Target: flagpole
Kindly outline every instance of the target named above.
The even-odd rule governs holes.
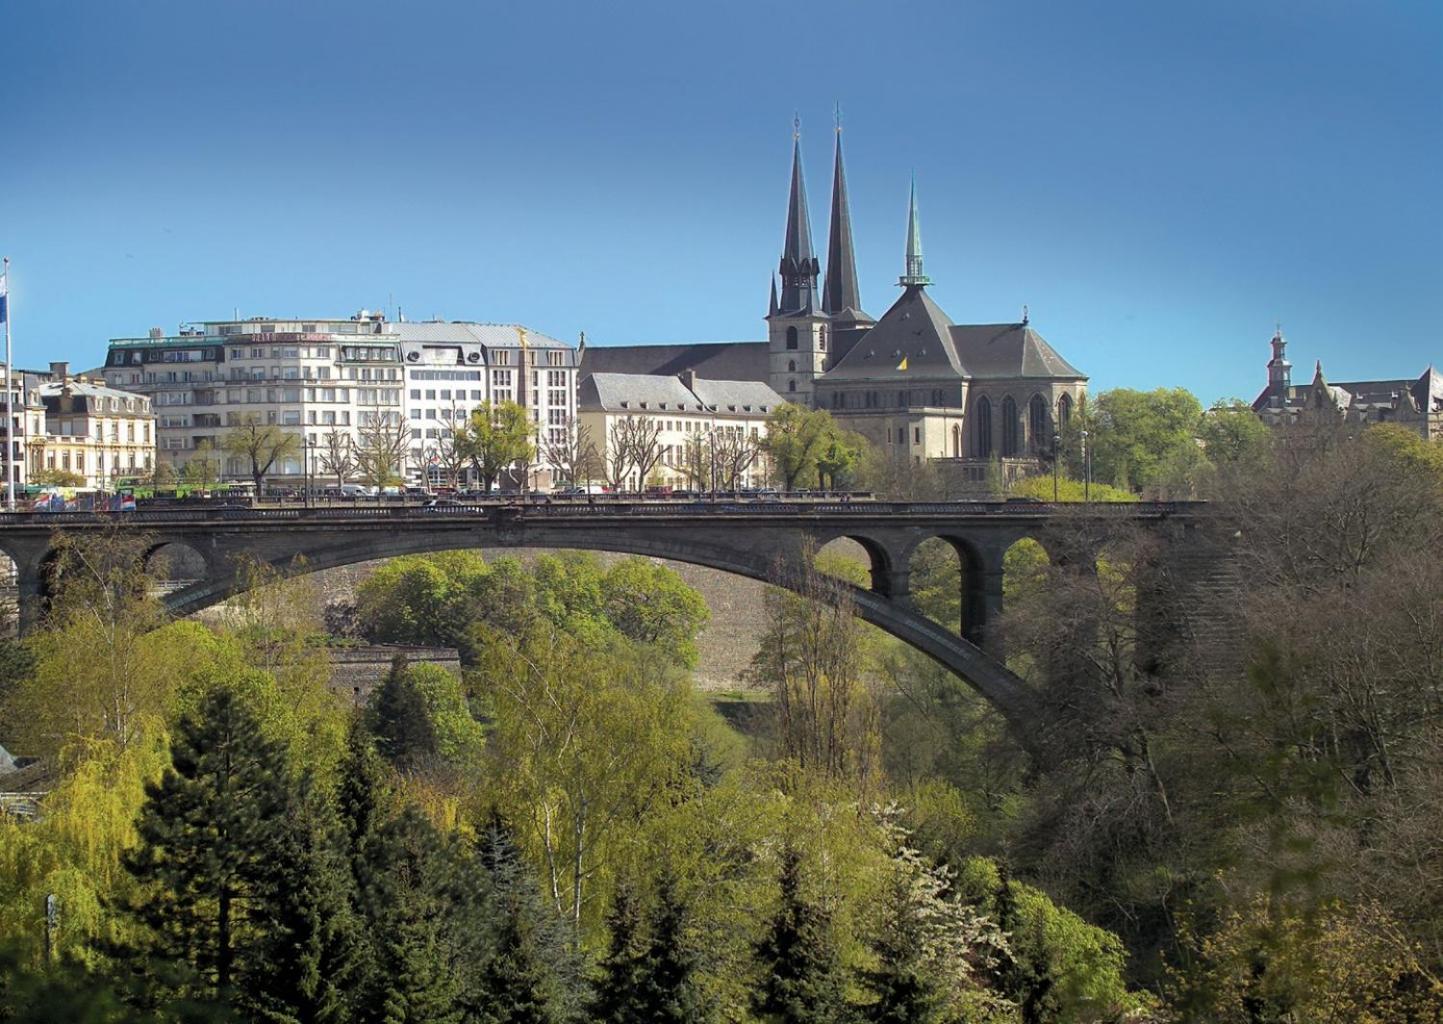
[[[6,510],[11,512],[15,510],[14,426],[13,421],[13,371],[11,337],[11,317],[8,290],[8,275],[9,259],[7,255],[3,260],[3,266],[4,294],[5,364],[5,462],[7,475],[6,488]]]

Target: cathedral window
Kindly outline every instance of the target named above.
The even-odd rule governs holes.
[[[1036,453],[1049,447],[1048,408],[1047,402],[1039,393],[1030,400],[1028,412],[1028,440],[1031,451]]]
[[[794,379],[788,381],[788,392],[796,392],[796,382]]]
[[[1002,410],[1002,453],[1003,457],[1015,456],[1020,452],[1018,415],[1016,403],[1010,395],[1003,399]]]
[[[1072,410],[1072,400],[1069,395],[1063,394],[1060,398],[1058,404],[1058,408],[1059,430],[1065,432],[1070,422]]]
[[[789,351],[798,349],[798,332],[796,326],[788,326],[786,334],[786,347]]]
[[[789,360],[788,365],[788,372],[796,372],[796,364],[795,360]]]
[[[975,421],[974,434],[974,451],[976,456],[983,459],[990,458],[992,454],[992,413],[990,400],[984,395],[977,403],[974,412]]]

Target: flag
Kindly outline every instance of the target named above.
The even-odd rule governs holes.
[[[896,368],[899,371],[905,371],[908,367],[908,361],[906,356],[903,357]]]

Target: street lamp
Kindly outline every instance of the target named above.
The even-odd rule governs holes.
[[[1084,466],[1084,503],[1090,502],[1091,462],[1091,449],[1088,443],[1090,435],[1088,430],[1084,427],[1080,433]]]
[[[1053,442],[1052,446],[1054,486],[1054,503],[1059,502],[1059,480],[1061,451],[1060,446],[1061,438],[1060,429],[1055,429],[1053,433]]]

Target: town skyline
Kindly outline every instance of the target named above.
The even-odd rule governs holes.
[[[20,11],[0,50],[8,80],[32,82],[30,102],[11,105],[12,158],[0,161],[0,245],[10,257],[16,363],[99,365],[108,339],[230,315],[348,315],[362,306],[408,317],[524,323],[563,339],[599,345],[763,339],[767,280],[780,252],[793,117],[799,113],[816,250],[825,252],[834,102],[841,103],[862,302],[874,317],[891,305],[902,263],[908,181],[916,173],[933,295],[960,322],[1032,321],[1089,375],[1094,389],[1186,385],[1205,399],[1254,396],[1265,381],[1269,338],[1280,321],[1299,369],[1321,359],[1330,378],[1412,376],[1434,361],[1443,309],[1443,204],[1427,175],[1443,155],[1443,138],[1429,102],[1443,76],[1426,48],[1439,29],[1439,12],[1400,4],[1359,23],[1328,7],[1248,13],[1240,5],[1154,18],[1126,5],[1103,15],[922,9],[901,22],[861,10],[788,9],[749,39],[722,18],[702,17],[681,54],[638,7],[604,20],[573,10],[565,31],[548,35],[542,15],[422,11],[403,23],[362,4],[346,22],[261,9],[250,24],[229,14]],[[322,44],[359,55],[362,73],[323,81],[287,56]],[[181,79],[140,74],[199,37],[207,51]],[[868,57],[839,76],[826,55],[865,31]],[[435,30],[447,22],[487,33],[484,59]],[[362,44],[386,29],[390,61],[374,60]],[[939,63],[964,38],[967,62]],[[783,72],[777,53],[798,46]]]

